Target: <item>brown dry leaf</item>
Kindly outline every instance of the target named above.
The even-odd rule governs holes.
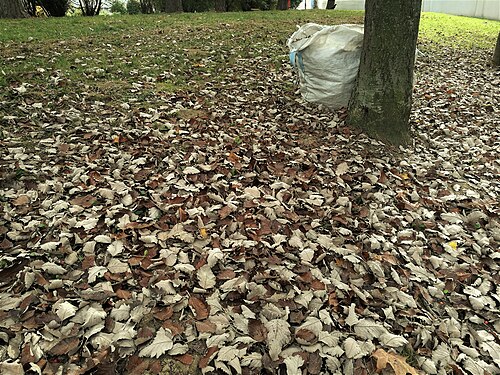
[[[12,248],[13,247],[13,243],[6,238],[4,240],[0,242],[0,249],[3,250],[7,250]]]
[[[188,302],[190,306],[194,309],[195,313],[195,319],[200,320],[202,320],[206,319],[209,315],[209,306],[205,304],[202,300],[194,296],[191,296]]]
[[[396,354],[387,352],[382,349],[377,349],[372,355],[377,361],[376,367],[378,372],[386,368],[388,363],[391,366],[395,373],[395,375],[404,375],[408,374],[415,375],[419,375],[417,371],[407,363],[405,358]]]
[[[217,346],[213,346],[213,347],[208,348],[206,353],[200,360],[198,366],[203,369],[204,368],[206,367],[212,358],[214,354],[218,351],[218,347]]]
[[[70,201],[71,204],[80,206],[86,208],[92,207],[97,201],[97,199],[91,195],[87,195],[83,196],[74,198]]]
[[[162,327],[168,329],[172,332],[172,336],[174,337],[183,333],[184,331],[184,326],[181,324],[180,323],[168,320],[167,319],[164,323],[163,321]]]
[[[259,342],[263,342],[265,341],[267,337],[268,331],[264,325],[260,320],[254,319],[249,319],[248,328],[250,337]]]
[[[145,372],[148,368],[150,364],[151,360],[147,358],[142,358],[138,356],[135,355],[129,358],[127,365],[127,372],[132,375],[141,375],[145,373]]]
[[[80,342],[78,337],[72,337],[61,340],[60,342],[59,342],[48,351],[51,355],[64,355],[69,354],[75,350],[78,347]]]
[[[203,321],[195,322],[196,328],[200,333],[206,332],[215,333],[216,331],[217,326],[213,323],[208,320]]]
[[[128,300],[129,299],[131,298],[132,294],[131,292],[126,290],[120,289],[119,288],[116,292],[116,296],[119,298]]]
[[[230,215],[232,213],[233,209],[229,206],[225,206],[219,210],[219,215],[220,219],[224,219]]]
[[[171,318],[174,312],[172,307],[170,306],[169,306],[165,308],[158,308],[158,310],[156,311],[154,311],[153,316],[157,319],[163,321]]]
[[[317,353],[319,352],[312,352],[314,353],[310,353],[307,363],[307,367],[308,373],[315,375],[320,373],[321,372],[322,362],[323,362],[321,356]]]
[[[176,356],[174,358],[179,361],[183,364],[186,365],[190,365],[193,363],[194,359],[193,355],[187,353],[182,355]]]
[[[296,338],[300,339],[309,343],[313,343],[317,341],[317,338],[315,334],[311,331],[307,329],[298,329],[295,334]]]
[[[20,196],[13,200],[12,203],[13,205],[18,206],[26,205],[30,203],[30,198],[26,195],[20,195]]]

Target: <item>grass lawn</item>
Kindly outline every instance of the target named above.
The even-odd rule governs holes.
[[[24,82],[34,86],[32,98],[40,101],[66,94],[72,96],[78,92],[90,92],[93,99],[117,104],[130,99],[151,104],[158,100],[158,94],[174,92],[178,90],[198,90],[205,85],[208,76],[216,86],[233,79],[231,67],[255,63],[255,58],[261,63],[263,71],[287,69],[287,55],[286,40],[299,25],[309,22],[326,24],[363,23],[363,11],[297,11],[279,12],[268,12],[175,14],[100,17],[86,18],[82,17],[0,20],[0,87],[11,88]],[[420,40],[431,46],[448,46],[452,48],[493,48],[500,22],[436,14],[422,14]],[[138,91],[133,89],[139,78],[148,81]],[[0,100],[12,94],[10,89],[0,92]]]

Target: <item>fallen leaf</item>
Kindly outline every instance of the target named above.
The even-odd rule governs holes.
[[[264,342],[267,338],[268,331],[264,324],[259,320],[257,319],[249,319],[248,322],[248,330],[250,337],[251,337],[258,342]]]
[[[139,356],[144,357],[154,357],[158,358],[169,350],[173,347],[172,332],[168,329],[162,327],[158,330],[156,335],[152,342],[148,345],[139,351]]]
[[[382,349],[377,349],[372,355],[377,361],[376,366],[378,373],[386,368],[388,363],[391,366],[395,373],[395,375],[407,375],[408,373],[412,375],[419,375],[417,371],[407,363],[405,358],[396,354],[390,353]]]
[[[21,195],[12,201],[12,203],[13,205],[18,206],[26,205],[30,203],[30,198],[26,195]]]
[[[291,339],[290,326],[287,321],[280,319],[274,319],[269,321],[264,325],[268,332],[267,335],[267,342],[269,349],[269,354],[272,360],[275,361],[278,359],[281,352],[284,346],[289,343]]]
[[[193,309],[195,313],[195,319],[199,320],[203,320],[207,318],[209,315],[209,306],[208,306],[200,299],[194,296],[191,296],[188,301],[189,304]]]

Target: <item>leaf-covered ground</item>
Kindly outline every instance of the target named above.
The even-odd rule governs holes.
[[[425,37],[421,39],[412,123],[414,144],[393,150],[343,125],[344,111],[334,113],[304,102],[296,93],[294,74],[287,64],[286,40],[297,24],[312,20],[325,23],[362,22],[361,13],[282,13],[251,15],[195,15],[142,17],[109,19],[109,27],[78,19],[79,35],[69,21],[33,20],[43,26],[58,25],[62,41],[41,35],[1,42],[0,57],[0,374],[81,374],[206,373],[369,374],[377,370],[419,374],[500,374],[499,179],[500,72],[487,65],[491,52],[482,46],[464,50]],[[25,20],[9,25],[30,30]]]

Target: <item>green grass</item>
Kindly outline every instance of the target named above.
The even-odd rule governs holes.
[[[273,27],[285,30],[297,24],[308,22],[330,23],[347,22],[362,22],[362,11],[336,11],[332,12],[320,11],[294,11],[280,12],[267,12],[197,13],[150,15],[105,16],[99,17],[75,17],[8,20],[0,20],[0,42],[50,42],[75,38],[91,38],[97,36],[125,35],[132,32],[155,31],[165,30],[175,27],[210,25],[215,25],[228,22],[234,26],[237,22],[254,22],[263,26],[270,22],[274,23]],[[448,15],[436,13],[423,13],[421,20],[420,34],[422,38],[440,44],[449,44],[461,47],[471,47],[488,48],[494,41],[500,28],[500,22],[496,21]]]
[[[117,34],[125,34],[131,32],[154,30],[162,30],[187,25],[195,27],[202,25],[215,25],[228,22],[233,24],[244,21],[250,21],[259,23],[278,22],[288,26],[298,23],[323,21],[324,22],[341,20],[343,22],[359,22],[362,12],[356,11],[326,12],[320,11],[308,12],[294,11],[282,12],[265,12],[193,13],[173,14],[137,15],[123,15],[92,17],[78,17],[0,20],[0,42],[12,41],[17,42],[24,42],[29,40],[40,41],[46,41],[65,40],[71,38],[79,38],[92,37],[96,35]]]
[[[423,13],[420,24],[420,38],[442,46],[448,46],[454,48],[470,48],[493,49],[500,29],[500,22],[498,21],[458,16],[453,16],[436,13]]]
[[[257,12],[161,14],[128,16],[76,17],[10,20],[0,19],[0,126],[4,116],[26,116],[20,109],[20,101],[43,102],[46,109],[62,109],[76,103],[82,103],[82,94],[86,99],[84,106],[95,101],[104,102],[111,108],[118,107],[125,102],[132,101],[136,107],[143,108],[162,105],[164,97],[183,92],[198,92],[208,85],[214,89],[226,90],[240,82],[258,85],[258,80],[244,81],[245,65],[251,64],[263,74],[288,69],[286,41],[298,26],[311,21],[322,24],[363,23],[363,11],[279,11]],[[437,47],[493,49],[500,26],[500,22],[430,13],[424,13],[421,22],[420,42],[425,44],[425,49]],[[28,84],[28,93],[20,95],[16,90],[23,84]]]

